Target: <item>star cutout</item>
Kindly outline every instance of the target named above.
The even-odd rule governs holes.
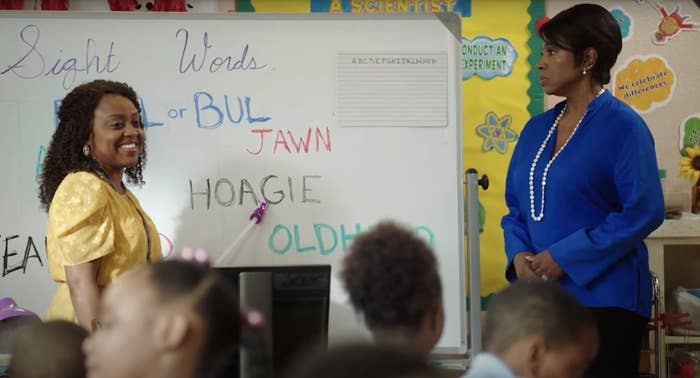
[[[494,150],[502,154],[505,154],[509,143],[516,141],[518,137],[518,133],[514,130],[510,128],[512,120],[512,115],[506,115],[500,118],[493,112],[491,111],[486,114],[484,123],[480,124],[476,127],[476,133],[484,139],[482,146],[482,151],[487,152]]]

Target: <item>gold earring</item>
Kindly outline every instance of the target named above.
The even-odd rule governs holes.
[[[82,148],[82,152],[85,157],[89,157],[90,153],[90,149],[89,145],[85,144]]]

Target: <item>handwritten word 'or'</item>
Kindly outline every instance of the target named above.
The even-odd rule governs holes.
[[[205,178],[203,187],[198,185],[196,191],[191,178],[189,182],[191,210],[195,210],[195,202],[198,204],[198,208],[203,207],[202,200],[204,200],[206,205],[205,209],[210,210],[212,203],[212,193],[216,204],[223,207],[229,207],[237,204],[242,207],[247,198],[256,206],[263,201],[275,205],[285,201],[291,203],[295,203],[295,192],[301,195],[300,203],[322,203],[319,199],[311,197],[311,181],[323,177],[318,175],[305,175],[301,177],[301,183],[294,184],[294,179],[290,175],[285,179],[275,175],[268,175],[261,178],[256,190],[247,178],[241,178],[237,180],[237,185],[227,178],[217,178],[212,191],[211,179]],[[194,200],[196,196],[198,201]]]
[[[33,79],[45,76],[63,76],[62,85],[66,90],[74,84],[78,72],[83,72],[88,76],[91,72],[100,73],[114,73],[119,66],[114,49],[114,42],[110,42],[108,50],[105,55],[101,56],[96,53],[96,41],[89,37],[85,43],[84,57],[70,56],[49,58],[39,49],[40,31],[39,27],[30,24],[21,29],[18,37],[26,47],[22,56],[14,59],[16,61],[0,69],[0,75],[11,73],[23,79]],[[7,54],[9,47],[3,46],[4,54]]]

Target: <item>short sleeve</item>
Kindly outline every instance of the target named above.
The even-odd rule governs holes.
[[[51,259],[56,263],[66,266],[75,265],[95,260],[112,252],[114,248],[114,229],[113,222],[109,207],[109,199],[102,181],[93,174],[85,172],[71,173],[65,178],[59,186],[50,205],[48,221],[47,249]]]

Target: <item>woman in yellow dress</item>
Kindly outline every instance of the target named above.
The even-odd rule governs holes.
[[[60,284],[48,308],[46,319],[64,319],[75,322],[89,330],[96,319],[100,293],[116,277],[135,266],[162,259],[159,237],[156,228],[135,197],[123,184],[124,175],[131,184],[143,184],[142,171],[146,161],[144,129],[138,98],[133,89],[126,84],[102,80],[98,80],[75,87],[62,101],[58,112],[59,124],[54,133],[45,158],[40,180],[40,201],[48,213],[47,250],[51,277]]]

